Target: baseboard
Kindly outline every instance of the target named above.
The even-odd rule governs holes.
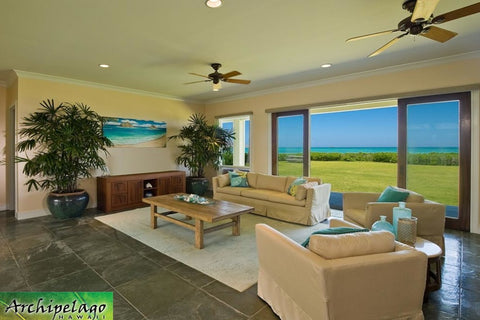
[[[8,210],[6,205],[0,205],[0,211],[4,211]]]
[[[22,220],[34,218],[44,216],[50,215],[51,214],[47,211],[43,210],[34,210],[32,211],[20,212],[15,212],[15,218],[18,220]]]

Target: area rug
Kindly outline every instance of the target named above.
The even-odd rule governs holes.
[[[177,260],[211,277],[240,292],[247,289],[257,282],[258,262],[255,238],[255,225],[259,223],[265,223],[278,230],[300,244],[314,231],[327,228],[327,223],[322,223],[309,227],[276,220],[252,214],[245,214],[241,216],[241,229],[240,236],[232,236],[230,227],[206,234],[204,238],[204,249],[194,249],[194,232],[171,223],[158,219],[157,229],[150,229],[150,208],[142,208],[108,215],[96,217],[96,219]]]

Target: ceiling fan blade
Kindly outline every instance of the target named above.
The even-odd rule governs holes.
[[[189,74],[198,76],[203,77],[210,79],[208,76],[203,75],[196,73],[189,73]]]
[[[407,32],[391,40],[381,47],[369,55],[368,57],[372,57],[377,55],[379,54],[397,42],[399,39],[408,34],[408,32]]]
[[[185,85],[190,84],[198,83],[203,82],[208,82],[212,80],[201,80],[197,81],[184,83]]]
[[[225,79],[236,76],[241,75],[241,73],[237,71],[233,71],[223,74],[223,78]]]
[[[414,10],[411,17],[411,22],[422,21],[427,21],[431,16],[433,12],[438,4],[439,0],[417,0],[415,6]]]
[[[251,82],[250,80],[234,79],[224,79],[223,81],[231,83],[244,84],[250,84]]]
[[[444,43],[457,35],[457,33],[441,28],[433,26],[432,26],[425,28],[420,35],[433,40]]]
[[[400,31],[397,29],[392,29],[394,30],[390,30],[373,33],[360,36],[350,38],[345,41],[347,42],[354,41],[368,38],[381,35],[388,34],[392,33],[396,31]]]
[[[480,12],[480,2],[477,3],[469,6],[468,6],[455,10],[436,16],[432,21],[432,23],[437,24],[443,23],[449,21],[464,17],[470,15]]]

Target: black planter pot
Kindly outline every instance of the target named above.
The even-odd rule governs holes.
[[[60,219],[64,219],[76,217],[80,216],[85,210],[88,204],[89,200],[89,194],[83,190],[79,190],[78,192],[70,193],[50,193],[47,198],[47,205],[49,209],[53,216]]]
[[[208,189],[209,183],[208,179],[206,178],[187,177],[186,180],[186,192],[190,194],[196,194],[202,196],[205,194]]]

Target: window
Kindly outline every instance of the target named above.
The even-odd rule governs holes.
[[[222,158],[223,165],[227,166],[244,167],[250,167],[250,125],[251,115],[236,115],[234,116],[229,116],[218,118],[219,126],[225,129],[232,130],[235,134],[234,144],[230,151],[225,153]]]

